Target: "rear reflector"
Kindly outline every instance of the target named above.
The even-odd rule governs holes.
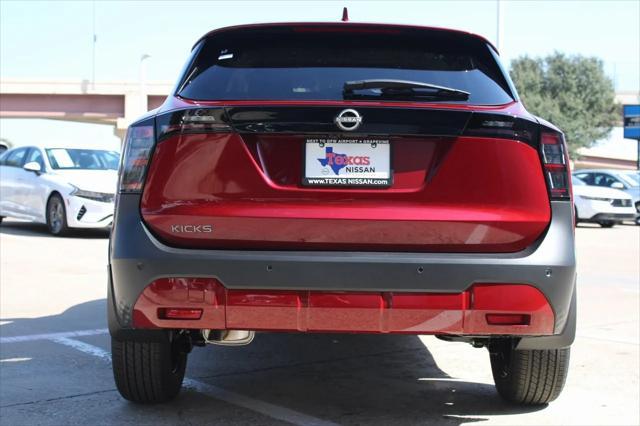
[[[203,310],[202,309],[180,308],[159,308],[158,311],[158,318],[163,319],[188,320],[198,320],[201,318]]]
[[[486,314],[486,320],[489,325],[530,325],[531,316],[524,314]]]

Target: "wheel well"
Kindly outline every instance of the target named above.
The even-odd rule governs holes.
[[[46,204],[48,207],[49,202],[54,195],[58,195],[64,202],[64,199],[62,195],[59,191],[55,190],[53,190],[49,195],[47,198],[47,202]]]

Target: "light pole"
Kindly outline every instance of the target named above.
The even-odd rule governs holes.
[[[502,52],[503,34],[503,3],[501,0],[496,0],[496,12],[497,10],[496,23],[497,26],[496,31],[496,46],[500,54]]]
[[[91,81],[92,89],[95,90],[95,71],[96,49],[96,44],[97,40],[96,29],[95,6],[95,0],[93,0],[92,5],[92,29],[93,33],[92,38],[92,76]]]

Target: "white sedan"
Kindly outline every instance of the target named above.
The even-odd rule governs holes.
[[[117,170],[119,162],[119,153],[114,151],[84,148],[44,148],[32,146],[15,148],[0,155],[0,221],[8,216],[46,224],[53,235],[62,235],[70,228],[106,228],[112,224],[114,209],[114,199],[117,183]]]
[[[611,227],[625,220],[634,221],[636,213],[631,196],[624,192],[616,189],[588,185],[577,177],[573,176],[572,181],[576,219],[576,223],[581,222],[588,222],[597,223],[604,227]]]

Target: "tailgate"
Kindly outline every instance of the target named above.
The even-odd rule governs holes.
[[[377,107],[353,107],[362,120],[356,131],[344,131],[337,126],[336,119],[347,109],[345,105],[321,106],[297,105],[255,105],[220,108],[215,112],[230,124],[229,130],[206,133],[180,133],[167,136],[157,143],[145,184],[141,208],[144,221],[163,242],[180,247],[225,249],[385,251],[440,252],[515,252],[530,246],[545,230],[550,220],[549,200],[536,143],[536,123],[508,115],[489,114],[460,109]],[[158,134],[162,133],[162,116],[157,119]],[[499,122],[511,122],[507,132]]]

